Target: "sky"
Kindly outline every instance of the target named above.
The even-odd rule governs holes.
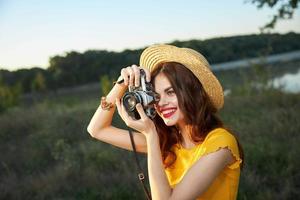
[[[41,67],[46,69],[49,65],[49,58],[58,55],[62,56],[71,51],[83,52],[92,49],[114,51],[122,51],[126,49],[133,49],[142,48],[152,44],[167,43],[177,40],[183,40],[197,39],[202,40],[217,37],[223,37],[236,35],[259,34],[259,28],[269,21],[276,10],[266,9],[258,9],[250,1],[240,0],[213,1],[209,0],[126,0],[8,0],[0,0],[0,69],[15,70],[21,68]],[[292,31],[300,33],[300,11],[297,9],[292,20],[283,20],[278,22],[274,31],[278,33],[286,33]]]

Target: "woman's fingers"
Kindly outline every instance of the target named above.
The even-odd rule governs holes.
[[[137,65],[132,65],[132,68],[134,72],[134,77],[135,75],[134,80],[134,85],[135,87],[139,87],[140,83],[140,67],[139,69]]]
[[[135,75],[133,70],[131,66],[127,67],[126,69],[129,75],[129,86],[133,86],[134,84],[134,77]]]
[[[127,86],[132,86],[139,87],[140,85],[140,69],[143,69],[145,71],[146,77],[146,81],[150,83],[151,77],[150,71],[146,68],[142,67],[138,67],[137,65],[133,65],[122,69],[121,72],[121,76],[122,76],[124,80],[124,84]]]
[[[129,75],[127,69],[128,68],[123,68],[121,71],[121,76],[123,77],[124,83],[127,87],[128,85],[129,79],[128,81],[129,77],[128,79]]]
[[[150,71],[146,68],[142,67],[139,67],[144,70],[146,75],[146,81],[149,82],[151,81],[151,75]]]
[[[130,127],[140,132],[143,132],[151,129],[148,128],[152,128],[151,123],[153,123],[147,116],[144,111],[142,106],[140,103],[136,105],[136,108],[141,118],[142,119],[136,120],[134,119],[130,116],[129,115],[125,109],[124,106],[120,101],[121,100],[117,98],[116,100],[116,104],[118,112],[122,119],[128,127]]]
[[[121,107],[123,120],[127,126],[131,127],[131,124],[133,120],[129,115],[125,109],[125,108],[122,102],[120,106],[121,106]]]
[[[136,110],[137,110],[142,120],[144,120],[148,119],[147,115],[145,113],[141,104],[139,102],[136,106]]]

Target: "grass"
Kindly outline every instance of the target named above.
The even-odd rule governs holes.
[[[238,134],[240,141],[243,145],[246,156],[245,160],[246,164],[241,176],[239,195],[239,199],[296,199],[300,197],[299,186],[300,174],[298,170],[300,163],[296,156],[300,153],[298,146],[300,139],[299,133],[300,127],[299,120],[300,100],[300,94],[286,94],[276,91],[272,91],[251,96],[247,98],[235,97],[228,98],[224,109],[221,113],[225,122],[232,125],[232,127]]]
[[[81,95],[77,92],[65,94],[59,94],[58,98],[52,97],[42,98],[30,105],[26,104],[11,109],[0,115],[0,199],[131,199],[144,199],[144,194],[136,176],[136,170],[132,153],[97,141],[89,136],[86,130],[87,125],[98,105],[100,95],[96,91]],[[296,199],[300,197],[300,174],[298,169],[300,165],[299,157],[300,129],[300,94],[288,94],[272,89],[259,90],[248,88],[247,84],[242,85],[237,89],[233,89],[231,94],[225,98],[225,106],[220,113],[225,124],[231,127],[237,134],[245,152],[245,167],[241,175],[238,199],[242,200],[277,199]],[[113,123],[120,127],[125,127],[120,118],[116,116]],[[143,167],[146,172],[146,160],[144,155],[140,155]],[[246,89],[247,93],[242,91]]]

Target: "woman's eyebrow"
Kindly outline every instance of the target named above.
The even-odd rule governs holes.
[[[170,86],[165,89],[162,91],[166,92],[171,89],[172,89],[172,86]],[[158,92],[156,91],[155,91],[156,93]]]
[[[165,90],[164,88],[164,92],[166,92],[171,89],[172,89],[172,86],[167,87]]]

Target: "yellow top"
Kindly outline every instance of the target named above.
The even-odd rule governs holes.
[[[240,164],[242,161],[240,158],[237,142],[234,136],[223,128],[218,128],[213,130],[208,134],[203,142],[190,149],[184,149],[181,145],[177,144],[172,147],[172,151],[173,150],[177,157],[175,163],[170,167],[165,170],[171,187],[174,188],[177,183],[179,183],[191,166],[200,158],[205,155],[216,151],[222,148],[228,147],[231,151],[236,160],[233,164],[226,166],[217,177],[209,187],[206,192],[201,195],[197,200],[235,200],[237,196],[239,182],[240,172]]]

